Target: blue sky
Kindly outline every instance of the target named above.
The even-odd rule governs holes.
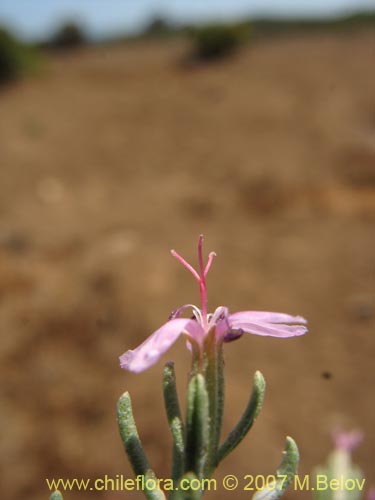
[[[134,32],[156,14],[165,16],[181,22],[188,21],[197,21],[212,18],[234,18],[250,14],[283,16],[314,15],[321,16],[363,9],[375,9],[375,0],[192,0],[0,0],[0,24],[6,25],[14,29],[21,37],[29,39],[42,38],[54,31],[59,24],[68,19],[73,19],[81,23],[91,35],[96,36],[110,35],[112,33]]]

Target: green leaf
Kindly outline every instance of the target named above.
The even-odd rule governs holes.
[[[178,484],[178,490],[175,490],[173,497],[174,500],[200,500],[202,495],[201,490],[196,490],[196,486],[198,481],[197,477],[193,472],[188,472],[183,476]],[[193,480],[195,484],[192,489],[188,489],[189,485]],[[183,490],[182,487],[182,483],[183,485]]]
[[[48,500],[63,500],[63,497],[61,493],[58,490],[54,492],[50,495],[50,499]]]
[[[299,459],[299,454],[297,446],[295,442],[291,437],[287,437],[285,449],[283,453],[283,458],[279,468],[276,473],[277,480],[272,482],[262,490],[256,492],[252,498],[252,500],[277,500],[282,496],[292,481],[297,471]]]
[[[224,369],[223,350],[223,343],[216,340],[216,329],[212,328],[205,338],[204,347],[204,377],[206,382],[209,399],[209,413],[211,422],[208,455],[205,476],[210,477],[216,466],[217,455],[220,439],[222,425],[224,405],[224,378],[223,373]]]
[[[172,480],[175,481],[181,477],[184,471],[185,447],[185,442],[184,433],[185,431],[179,404],[176,383],[174,367],[173,362],[170,362],[165,365],[163,376],[163,390],[165,406],[168,420],[173,439],[173,452],[172,475]]]
[[[140,439],[138,433],[133,415],[131,400],[129,393],[125,392],[120,398],[117,406],[118,422],[120,433],[125,449],[134,472],[136,476],[144,476],[145,480],[150,479],[157,481],[156,477],[153,471],[151,470]],[[143,493],[150,500],[165,500],[165,497],[163,493],[160,489],[150,489],[146,487]]]
[[[117,409],[119,430],[125,449],[130,461],[135,474],[136,475],[145,475],[150,468],[149,464],[143,449],[137,430],[133,414],[131,400],[129,393],[125,392],[119,399]]]
[[[312,493],[312,498],[315,500],[333,500],[334,493],[329,489],[327,488],[320,489],[315,489]],[[320,467],[316,467],[313,472],[312,477],[316,481],[319,476],[322,477],[327,478],[328,482],[332,477],[331,471],[328,467],[326,468]]]
[[[207,456],[209,440],[210,421],[209,416],[209,402],[207,390],[204,377],[200,374],[196,374],[191,378],[188,388],[187,407],[186,430],[185,463],[185,468],[186,472],[194,472],[199,479],[204,478],[204,472],[207,460]]]
[[[249,431],[260,412],[263,403],[265,390],[265,381],[263,376],[260,371],[256,371],[254,376],[252,393],[247,406],[240,420],[234,429],[230,433],[226,440],[219,449],[217,459],[217,465],[235,448],[236,448]]]
[[[145,488],[143,492],[145,496],[148,500],[166,500],[166,498],[164,494],[159,488],[158,480],[156,476],[152,470],[151,469],[146,472],[145,477]],[[156,488],[152,489],[148,488],[147,481],[149,480],[153,480]]]
[[[363,491],[364,481],[363,474],[360,468],[352,463],[350,451],[345,450],[335,449],[330,455],[326,466],[316,468],[313,475],[316,485],[319,481],[323,481],[324,487],[316,488],[313,494],[314,500],[334,500],[337,495],[337,490],[331,488],[331,481],[336,481],[341,478],[349,479],[355,483],[352,489],[345,488],[340,488],[340,499],[345,500],[360,500],[363,495]]]

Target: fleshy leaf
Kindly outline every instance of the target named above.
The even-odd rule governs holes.
[[[50,495],[50,499],[48,500],[63,500],[63,497],[60,491],[57,490]]]
[[[155,475],[152,470],[151,470],[140,439],[138,433],[133,415],[130,394],[126,392],[119,398],[117,409],[119,430],[125,449],[134,472],[136,476],[140,475],[145,477],[155,479]],[[147,489],[147,486],[143,492],[148,500],[165,500],[165,497],[163,493],[160,489]]]
[[[180,485],[176,491],[175,489],[173,496],[173,500],[200,500],[202,495],[201,491],[196,489],[196,484],[193,489],[187,489],[191,481],[194,481],[195,484],[198,480],[196,475],[191,472],[187,472],[181,479],[179,485],[181,484],[181,481],[183,481],[184,486],[183,490]]]
[[[323,482],[327,487],[314,488],[313,496],[314,500],[334,500],[337,495],[337,491],[329,486],[332,480],[336,481],[339,478],[350,479],[354,487],[350,489],[346,488],[340,489],[340,499],[345,500],[360,500],[363,496],[363,489],[365,482],[362,471],[359,467],[352,463],[350,452],[342,449],[335,449],[330,455],[326,467],[317,467],[314,473],[316,484],[318,484],[319,478],[322,478]]]
[[[185,468],[186,472],[194,472],[199,479],[203,479],[207,457],[209,438],[210,421],[209,416],[209,400],[205,380],[202,374],[198,373],[191,378],[188,388],[186,425]]]
[[[253,388],[251,396],[247,406],[240,420],[234,429],[230,433],[226,440],[219,449],[217,459],[217,464],[219,464],[242,440],[250,430],[260,411],[263,403],[265,390],[265,381],[263,376],[260,371],[256,371],[254,375]]]
[[[204,375],[207,387],[209,398],[209,414],[211,423],[210,428],[209,444],[207,462],[205,472],[205,477],[210,477],[215,468],[217,453],[219,445],[222,423],[224,404],[224,383],[223,370],[224,366],[223,355],[223,345],[222,340],[218,341],[216,337],[216,329],[212,328],[205,338],[204,347]]]
[[[163,389],[165,406],[168,420],[173,439],[173,452],[172,475],[173,482],[181,477],[184,471],[184,461],[185,447],[184,426],[180,409],[177,392],[174,365],[171,361],[165,365],[163,376]]]
[[[283,452],[283,459],[276,473],[277,480],[270,483],[263,489],[256,492],[252,498],[252,500],[276,500],[280,498],[288,487],[296,474],[299,460],[299,454],[297,446],[295,442],[291,437],[287,437],[286,440],[285,450]]]

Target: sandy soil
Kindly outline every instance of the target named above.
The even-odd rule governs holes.
[[[324,462],[331,447],[329,432],[336,424],[363,429],[366,438],[354,456],[370,482],[375,483],[374,321],[375,99],[374,32],[344,36],[332,35],[275,39],[245,48],[236,58],[212,66],[188,67],[180,63],[187,46],[179,42],[92,49],[49,61],[43,76],[0,92],[0,355],[1,363],[0,462],[2,473],[2,497],[11,500],[48,498],[45,477],[132,476],[115,423],[115,401],[124,390],[131,390],[139,430],[153,466],[160,477],[169,477],[170,442],[161,400],[161,363],[137,377],[120,370],[117,356],[136,345],[161,324],[178,305],[199,300],[194,281],[168,254],[173,247],[194,261],[197,235],[204,232],[207,251],[214,249],[218,255],[208,282],[211,308],[224,303],[232,310],[260,309],[302,314],[309,319],[310,333],[304,337],[286,340],[249,336],[226,346],[227,402],[225,433],[236,423],[246,402],[254,370],[261,369],[268,383],[265,407],[251,434],[223,464],[216,477],[228,474],[273,474],[280,461],[285,435],[291,435],[299,442],[301,457],[300,474],[310,473],[315,465]],[[181,340],[165,358],[175,360],[182,392],[185,385],[190,356]],[[125,498],[122,493],[65,493],[65,500]],[[226,493],[220,489],[206,498],[250,498],[249,492]],[[288,492],[289,500],[311,498],[307,492]],[[141,494],[129,493],[126,498],[142,498]]]

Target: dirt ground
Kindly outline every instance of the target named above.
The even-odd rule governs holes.
[[[337,425],[362,429],[366,437],[354,456],[370,483],[375,484],[374,320],[375,124],[375,97],[374,32],[345,35],[297,36],[254,43],[230,60],[204,66],[190,66],[180,63],[187,49],[185,42],[152,42],[85,50],[46,61],[44,74],[0,92],[0,354],[1,366],[0,457],[2,499],[48,499],[45,479],[115,476],[133,477],[118,434],[115,412],[116,400],[125,389],[131,392],[140,435],[158,476],[169,477],[170,441],[161,398],[162,363],[139,375],[128,374],[118,367],[118,356],[153,332],[178,305],[199,301],[194,279],[168,254],[172,247],[194,262],[197,236],[204,232],[207,251],[215,250],[218,255],[209,277],[209,306],[228,305],[231,310],[273,310],[305,315],[311,330],[304,338],[282,339],[248,336],[226,346],[227,398],[225,433],[236,423],[247,400],[254,370],[262,370],[268,383],[264,409],[249,436],[223,464],[215,477],[234,473],[241,479],[247,474],[273,474],[279,464],[286,434],[295,437],[301,450],[300,474],[310,474],[314,466],[324,462],[331,448],[330,430]],[[175,360],[182,393],[185,388],[190,355],[180,340],[164,358]],[[65,492],[65,500],[142,498],[141,493],[72,492]],[[224,492],[207,493],[207,499],[250,499],[249,491]],[[311,499],[310,493],[289,490],[286,499]]]

